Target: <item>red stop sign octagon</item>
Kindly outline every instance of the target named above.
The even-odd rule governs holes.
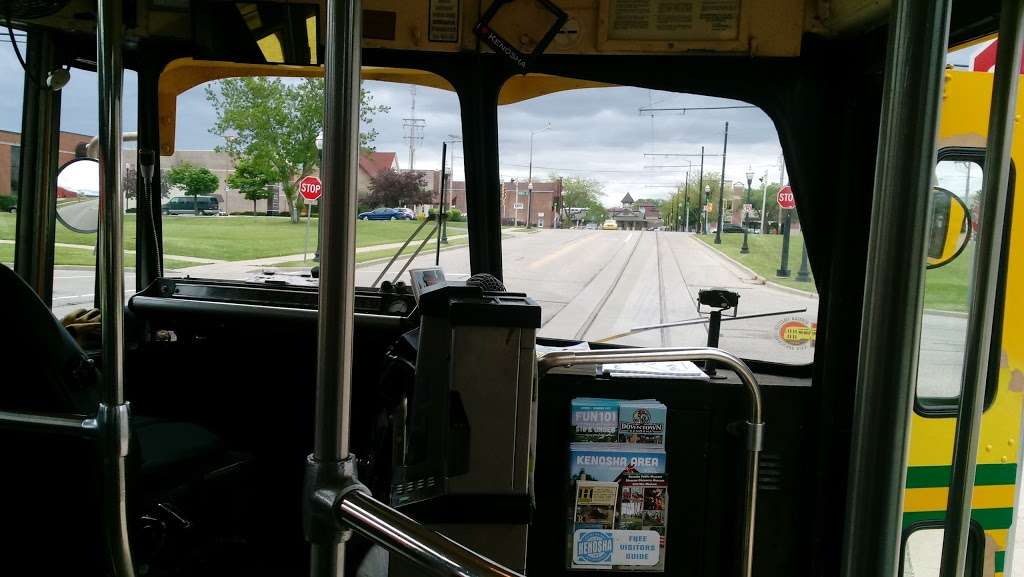
[[[796,207],[795,199],[791,187],[787,185],[779,190],[777,197],[777,201],[779,206],[784,209],[792,209]]]
[[[299,192],[305,200],[313,201],[317,200],[322,194],[323,189],[321,180],[317,177],[313,176],[307,176],[300,181],[299,186]]]

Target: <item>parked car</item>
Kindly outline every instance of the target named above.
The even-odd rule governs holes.
[[[741,225],[729,223],[725,223],[722,227],[722,234],[734,233],[738,233],[742,234],[744,232],[744,228]],[[710,232],[716,233],[718,229],[714,229]]]
[[[590,222],[592,223],[587,223],[585,227],[586,230],[597,230],[598,228],[598,224],[596,223]]]
[[[601,228],[604,230],[617,230],[618,228],[616,221],[612,219],[608,219],[602,224]]]
[[[404,212],[409,209],[382,208],[384,207],[361,213],[357,216],[359,220],[412,220],[416,217],[410,212]]]
[[[162,208],[163,215],[172,215],[195,214],[197,209],[201,215],[216,215],[220,213],[219,200],[213,196],[181,196],[170,198]]]

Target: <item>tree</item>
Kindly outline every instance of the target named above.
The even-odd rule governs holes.
[[[228,186],[237,189],[243,197],[253,202],[253,215],[256,216],[256,202],[260,199],[268,199],[273,195],[274,191],[268,187],[274,180],[273,173],[251,159],[244,158],[236,163],[235,170],[227,179]]]
[[[380,206],[395,207],[409,204],[413,205],[430,203],[432,199],[430,192],[426,190],[426,184],[422,173],[413,171],[399,172],[387,170],[370,179],[369,187],[370,193],[367,197],[366,202],[371,208]]]
[[[219,179],[208,168],[194,165],[188,162],[184,162],[169,169],[167,173],[167,180],[170,185],[182,189],[186,196],[193,196],[196,214],[199,214],[197,195],[210,195],[216,191],[219,185]]]
[[[225,145],[217,149],[230,153],[234,158],[246,158],[256,163],[273,176],[272,181],[280,183],[289,203],[292,222],[297,223],[299,219],[296,202],[298,181],[313,173],[319,163],[319,153],[315,144],[316,136],[322,132],[324,123],[324,79],[307,79],[297,82],[265,77],[246,77],[226,79],[206,86],[206,97],[215,110],[216,120],[210,131],[225,138]],[[373,105],[371,94],[361,90],[359,115],[362,126],[369,125],[377,113],[387,112],[389,107]],[[360,133],[359,140],[362,149],[369,150],[377,133],[371,129]]]
[[[553,174],[549,178],[553,180],[562,180],[562,196],[560,209],[564,223],[571,220],[569,213],[569,208],[585,208],[589,219],[593,221],[604,221],[607,217],[607,211],[602,204],[602,185],[599,181],[585,177],[579,176],[562,177]]]

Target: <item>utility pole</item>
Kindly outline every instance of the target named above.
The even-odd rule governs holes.
[[[535,134],[539,132],[543,132],[551,128],[551,124],[547,123],[543,129],[531,131],[530,136],[529,158],[528,179],[528,194],[527,209],[526,228],[529,228],[533,225],[531,223],[533,219],[532,212],[533,183],[532,178],[533,143]]]
[[[725,124],[723,148],[722,161],[722,170],[720,176],[720,191],[717,224],[718,222],[714,243],[721,244],[721,237],[723,224],[724,192],[724,178],[726,167],[726,162],[728,135],[728,120]]]
[[[423,131],[425,126],[426,120],[422,118],[417,118],[415,111],[416,86],[412,85],[410,89],[411,99],[411,108],[410,117],[403,119],[403,129],[407,132],[402,138],[407,141],[409,145],[409,170],[414,170],[415,149],[417,144],[423,140]]]
[[[703,193],[703,200],[701,208],[701,212],[703,216],[702,220],[703,232],[704,236],[708,234],[708,222],[707,205],[709,201],[707,194],[704,190],[703,178],[704,162],[704,146],[701,146],[700,161],[700,172],[698,188],[698,197]]]

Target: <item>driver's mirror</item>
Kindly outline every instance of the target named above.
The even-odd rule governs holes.
[[[58,172],[56,189],[57,217],[60,222],[73,231],[83,233],[92,233],[98,230],[99,206],[100,171],[98,160],[90,158],[78,158],[64,165]]]
[[[932,269],[940,267],[950,262],[960,255],[970,238],[971,224],[969,209],[963,200],[948,190],[938,187],[933,187],[932,194],[931,225],[927,249],[927,268]]]

